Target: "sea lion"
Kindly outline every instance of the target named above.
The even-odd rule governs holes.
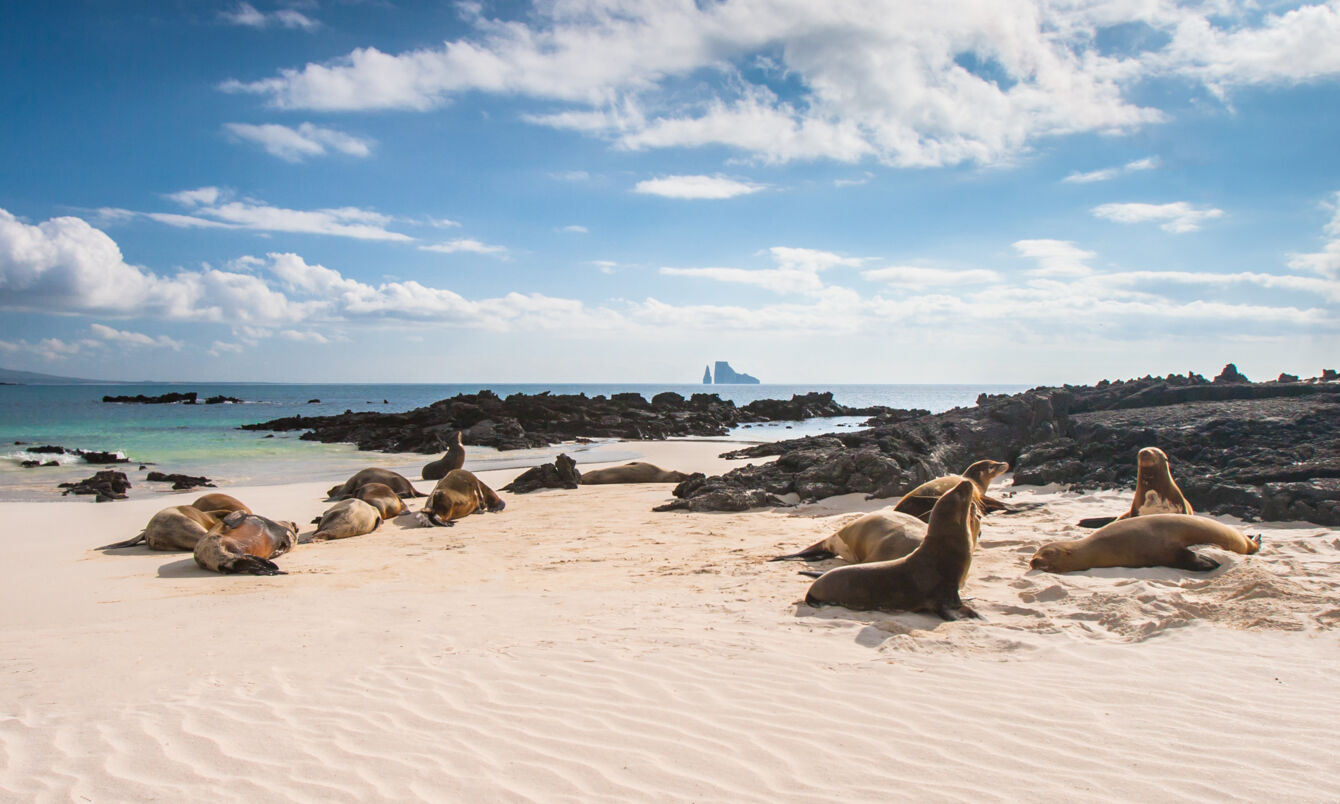
[[[374,531],[383,521],[377,508],[361,499],[355,498],[347,498],[336,503],[316,520],[318,528],[311,538],[316,541],[340,539],[362,535]]]
[[[678,483],[688,478],[689,474],[673,470],[666,470],[649,463],[641,462],[632,462],[619,466],[582,472],[580,481],[582,485],[638,483]]]
[[[975,500],[977,488],[972,481],[964,479],[937,500],[932,509],[925,538],[911,554],[895,560],[838,567],[822,575],[809,588],[804,602],[811,606],[838,605],[857,610],[930,611],[946,620],[980,616],[962,603],[959,590],[968,575],[974,543],[972,522],[980,515]]]
[[[227,574],[275,575],[284,573],[270,560],[291,550],[297,541],[297,525],[291,522],[277,522],[261,516],[238,511],[228,515],[195,545],[194,560],[201,568]]]
[[[900,512],[878,511],[867,514],[848,524],[829,537],[825,538],[796,553],[775,557],[770,561],[793,560],[815,561],[838,557],[854,564],[893,560],[910,554],[923,541],[927,527],[920,519]]]
[[[1123,519],[1161,513],[1173,513],[1191,515],[1194,511],[1171,476],[1168,456],[1158,447],[1145,447],[1139,451],[1137,458],[1137,478],[1135,494],[1130,510],[1118,519]]]
[[[389,487],[397,494],[402,497],[421,497],[426,496],[415,489],[411,481],[391,470],[380,468],[366,468],[354,474],[344,483],[329,490],[328,498],[334,500],[343,499],[354,495],[358,488],[369,483],[381,483]]]
[[[505,509],[505,504],[497,494],[468,470],[458,469],[448,472],[436,485],[426,501],[423,513],[434,525],[443,526],[450,525],[452,520],[483,510],[497,512]]]
[[[914,516],[926,521],[936,500],[964,479],[971,481],[978,490],[977,496],[984,513],[995,510],[1001,510],[1007,507],[1003,502],[986,496],[986,491],[992,481],[1010,468],[1009,463],[991,460],[980,460],[973,463],[960,475],[942,476],[923,483],[905,494],[894,506],[894,510]],[[974,532],[974,541],[978,534]]]
[[[438,480],[444,477],[449,471],[462,468],[465,458],[465,450],[462,441],[462,432],[458,430],[455,434],[455,443],[451,445],[441,459],[426,464],[421,471],[421,477],[425,480]]]
[[[222,513],[218,516],[191,506],[184,505],[165,508],[153,515],[142,531],[132,539],[103,546],[97,549],[117,549],[130,547],[143,543],[151,550],[174,551],[192,550],[208,532],[219,524]]]
[[[401,498],[390,487],[380,483],[369,483],[360,487],[355,493],[355,497],[374,506],[378,511],[382,519],[386,520],[397,516],[408,509]]]
[[[239,500],[227,494],[221,493],[210,493],[202,496],[193,502],[191,506],[200,510],[213,513],[220,517],[238,510],[251,514],[251,509]]]
[[[1118,520],[1081,539],[1045,544],[1032,557],[1029,567],[1049,572],[1063,573],[1102,567],[1141,567],[1164,566],[1193,571],[1208,571],[1220,567],[1219,563],[1190,551],[1190,545],[1209,544],[1244,555],[1255,554],[1260,548],[1260,536],[1248,537],[1226,525],[1208,518],[1184,514],[1147,514],[1136,517]]]

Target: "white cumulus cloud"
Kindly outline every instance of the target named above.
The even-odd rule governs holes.
[[[634,192],[677,199],[726,199],[755,193],[766,189],[764,185],[732,179],[721,176],[691,175],[673,175],[665,177],[640,181],[634,186]]]
[[[169,348],[175,350],[180,350],[185,344],[181,341],[165,336],[154,337],[141,333],[124,330],[120,330],[104,325],[95,323],[89,326],[94,335],[103,340],[123,346],[132,347],[140,346]]]
[[[285,8],[266,13],[260,11],[247,2],[240,2],[234,9],[219,12],[220,19],[230,24],[261,29],[269,27],[277,27],[310,31],[320,27],[320,23],[294,9]]]
[[[502,255],[507,253],[508,249],[504,246],[484,243],[478,240],[469,238],[461,238],[446,242],[419,246],[419,250],[443,253],[473,253],[485,255]]]
[[[242,140],[256,144],[272,155],[290,162],[300,162],[307,158],[327,155],[332,151],[359,158],[368,157],[371,153],[373,141],[344,133],[335,129],[304,123],[295,128],[278,124],[259,124],[227,123],[224,127],[229,133]]]
[[[1139,203],[1109,203],[1094,207],[1090,212],[1097,217],[1121,223],[1135,223],[1153,221],[1162,221],[1159,228],[1172,233],[1183,233],[1197,231],[1203,221],[1223,217],[1224,212],[1216,208],[1198,209],[1185,201],[1161,204]]]

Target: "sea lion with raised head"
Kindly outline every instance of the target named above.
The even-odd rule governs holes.
[[[986,492],[991,482],[1010,468],[1009,463],[987,459],[974,462],[960,475],[946,475],[928,481],[907,492],[894,506],[895,511],[908,514],[926,521],[933,506],[940,496],[957,486],[959,482],[966,479],[974,484],[983,513],[1007,508],[1005,503],[987,496]]]
[[[1189,546],[1207,544],[1244,555],[1255,554],[1260,548],[1260,536],[1248,537],[1229,526],[1208,518],[1185,514],[1144,514],[1137,517],[1118,520],[1081,539],[1065,542],[1054,542],[1042,546],[1031,559],[1029,568],[1058,573],[1078,571],[1102,567],[1128,567],[1132,568],[1162,566],[1193,571],[1208,571],[1219,567],[1219,563],[1190,551]]]
[[[444,477],[449,471],[462,468],[465,460],[465,450],[462,441],[462,432],[458,430],[455,434],[455,443],[450,445],[448,449],[441,459],[426,464],[421,471],[421,477],[425,480],[438,480]]]
[[[360,487],[355,493],[356,498],[368,503],[377,509],[382,519],[387,520],[405,512],[408,508],[400,497],[389,487],[381,483],[369,483]]]
[[[203,495],[190,504],[191,506],[205,512],[209,512],[221,517],[239,510],[251,514],[251,509],[239,500],[227,494],[215,492]]]
[[[213,528],[217,526],[223,513],[218,516],[189,505],[166,507],[153,515],[142,531],[132,539],[103,546],[97,549],[114,549],[127,548],[143,543],[151,550],[172,551],[192,551],[199,541]]]
[[[582,472],[580,481],[582,485],[607,484],[655,483],[678,483],[688,478],[689,474],[673,470],[666,470],[652,464],[643,462],[632,462],[619,466]]]
[[[257,515],[239,511],[227,515],[221,522],[196,544],[194,551],[194,561],[204,569],[229,574],[277,575],[284,574],[271,559],[287,552],[297,543],[297,525],[291,522],[279,522]]]
[[[809,588],[804,602],[811,606],[838,605],[857,610],[928,611],[948,620],[980,616],[962,603],[959,591],[967,576],[974,546],[973,521],[980,515],[975,501],[976,486],[966,478],[937,500],[932,509],[925,538],[911,554],[895,560],[838,567],[822,575]]]
[[[496,512],[505,509],[505,504],[497,494],[468,470],[459,469],[448,472],[436,485],[426,501],[422,512],[433,525],[447,526],[452,524],[452,520],[481,511]]]
[[[378,509],[369,503],[357,498],[347,498],[337,502],[316,520],[317,529],[311,538],[314,542],[347,538],[367,534],[377,529],[383,521]]]
[[[353,496],[357,489],[364,485],[371,483],[382,483],[390,488],[401,497],[421,497],[426,496],[415,489],[411,481],[394,471],[382,468],[366,468],[354,474],[344,483],[329,490],[328,498],[334,500],[342,499]]]
[[[830,536],[817,542],[798,552],[773,558],[769,561],[793,560],[816,561],[839,557],[853,564],[892,560],[911,554],[923,540],[928,526],[918,518],[900,512],[878,511],[869,513],[846,525]]]
[[[1083,527],[1100,528],[1115,521],[1140,516],[1162,513],[1193,514],[1194,510],[1172,478],[1168,457],[1162,450],[1156,447],[1145,447],[1140,450],[1137,457],[1137,476],[1136,487],[1131,507],[1127,512],[1117,517],[1093,517],[1080,520],[1078,524]]]

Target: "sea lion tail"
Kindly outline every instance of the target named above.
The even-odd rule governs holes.
[[[252,555],[244,555],[221,567],[220,571],[230,574],[273,575],[288,574],[283,571],[272,561]]]
[[[145,542],[147,530],[141,532],[134,538],[120,542],[104,545],[96,549],[102,550],[128,548]]]
[[[1258,552],[1262,545],[1263,536],[1259,533],[1253,536],[1246,536],[1248,547],[1246,554],[1250,555]]]

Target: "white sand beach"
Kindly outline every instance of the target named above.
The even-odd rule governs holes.
[[[1244,525],[1265,538],[1259,555],[1207,551],[1224,566],[1204,575],[1168,569],[1111,569],[1057,576],[1029,570],[1028,559],[1040,543],[1083,535],[1076,520],[1124,511],[1129,492],[1078,493],[1010,486],[1008,475],[992,489],[1009,501],[1046,503],[1033,511],[987,517],[964,594],[986,619],[945,623],[930,615],[866,613],[806,607],[799,563],[766,561],[831,533],[861,513],[891,504],[850,495],[796,508],[733,514],[653,513],[670,495],[670,485],[595,486],[511,496],[502,513],[470,516],[447,528],[405,527],[393,520],[367,536],[299,547],[276,561],[289,575],[226,577],[199,570],[189,554],[94,548],[133,536],[158,509],[199,495],[96,504],[86,499],[0,505],[6,527],[0,589],[0,799],[18,801],[696,801],[1339,800],[1340,532],[1306,523]],[[268,517],[307,523],[325,508],[326,481],[225,490]],[[723,472],[721,442],[634,444],[646,460],[674,470]],[[496,490],[521,470],[481,473]]]

